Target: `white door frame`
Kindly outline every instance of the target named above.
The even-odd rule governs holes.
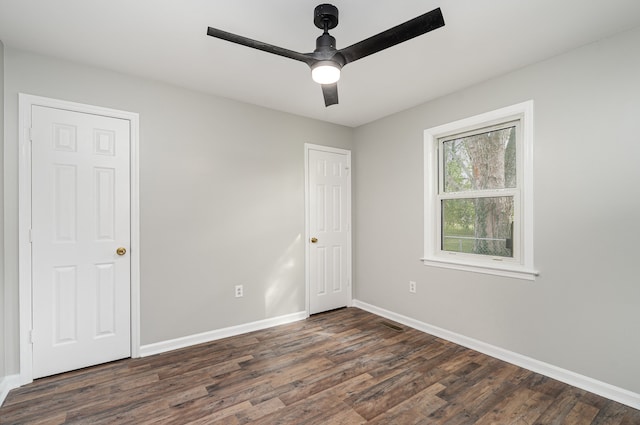
[[[309,271],[310,257],[310,240],[311,236],[310,229],[310,210],[309,205],[310,199],[309,176],[309,151],[313,150],[346,155],[351,165],[351,151],[343,149],[307,143],[304,143],[305,191],[305,286],[305,307],[307,318],[310,314],[310,275]],[[349,222],[347,244],[347,266],[349,279],[348,286],[349,284],[347,306],[351,306],[353,301],[352,251],[352,173],[350,169],[349,171],[347,184],[348,196],[347,195]]]
[[[130,243],[131,275],[131,357],[139,357],[140,345],[140,287],[139,200],[139,160],[138,156],[139,140],[139,115],[135,113],[19,93],[19,100],[19,220],[18,229],[19,235],[19,308],[20,386],[33,381],[33,362],[31,336],[32,322],[32,258],[30,236],[32,210],[31,161],[30,127],[32,106],[40,106],[123,119],[130,121],[130,155],[131,239]]]

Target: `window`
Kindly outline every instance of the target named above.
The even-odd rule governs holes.
[[[459,269],[533,280],[537,272],[533,270],[532,211],[532,127],[533,101],[516,105],[430,129],[425,131],[425,257],[423,261],[426,265]]]

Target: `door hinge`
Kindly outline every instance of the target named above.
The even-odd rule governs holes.
[[[28,239],[29,243],[32,243],[33,241],[33,232],[31,228],[28,231]]]
[[[29,331],[29,342],[30,344],[34,344],[34,331],[33,329]]]
[[[34,132],[32,127],[31,126],[28,130],[29,140],[32,141],[33,141],[33,134]]]

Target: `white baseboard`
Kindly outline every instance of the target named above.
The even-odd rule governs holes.
[[[20,375],[10,375],[0,379],[0,406],[2,406],[8,394],[11,390],[20,387]]]
[[[523,355],[471,338],[392,312],[358,300],[353,300],[353,306],[424,332],[447,340],[490,356],[546,376],[637,409],[640,409],[640,394],[615,386]]]
[[[140,356],[144,357],[177,349],[191,346],[233,336],[264,329],[275,326],[290,323],[308,318],[307,312],[303,311],[282,316],[216,330],[206,332],[179,338],[141,346],[140,349]]]

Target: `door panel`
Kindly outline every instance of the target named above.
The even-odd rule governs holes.
[[[348,152],[341,153],[319,149],[308,150],[308,163],[309,223],[310,238],[309,242],[309,298],[310,314],[346,306],[350,303],[351,297],[350,275],[351,271],[350,244],[350,156]]]
[[[131,355],[130,328],[130,256],[115,254],[118,247],[129,248],[130,240],[130,126],[127,120],[38,106],[32,106],[32,266],[33,326],[33,378],[41,377],[127,357]]]

